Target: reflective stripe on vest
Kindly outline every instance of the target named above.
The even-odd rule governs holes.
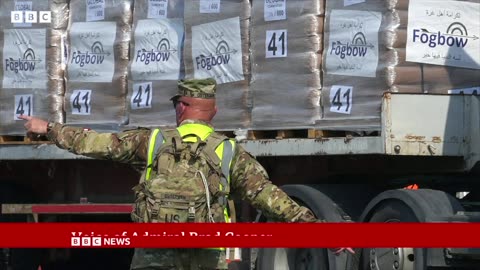
[[[179,131],[180,135],[182,138],[187,135],[190,134],[194,134],[201,138],[204,142],[208,136],[215,131],[210,127],[206,125],[193,123],[190,124],[184,124],[178,127],[177,130]],[[183,140],[186,142],[195,142],[197,138],[193,136],[189,137],[188,136]]]
[[[154,129],[151,134],[148,147],[148,151],[147,164],[146,169],[145,180],[149,180],[150,179],[153,162],[153,158],[154,159],[156,155],[155,154],[163,143],[163,138],[163,136],[159,129]],[[159,141],[161,141],[162,143],[158,144],[154,143]]]

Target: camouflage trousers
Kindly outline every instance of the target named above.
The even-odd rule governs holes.
[[[136,248],[133,257],[130,269],[133,270],[205,270],[229,269],[226,261],[226,255],[225,251],[214,250],[210,249],[162,249]]]

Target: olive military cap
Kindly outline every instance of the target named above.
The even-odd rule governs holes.
[[[210,99],[214,99],[216,90],[216,81],[212,78],[205,79],[198,79],[178,80],[178,94],[174,96],[170,99],[172,100],[176,99],[182,96],[197,98]]]

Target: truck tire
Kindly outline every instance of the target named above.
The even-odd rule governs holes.
[[[260,249],[257,258],[257,266],[256,270],[301,270],[305,269],[320,270],[336,270],[337,260],[347,255],[336,256],[326,249],[305,249],[283,248],[277,248],[275,249]],[[344,221],[342,212],[330,198],[319,191],[309,186],[301,185],[286,185],[281,187],[286,193],[301,205],[305,206],[312,210],[317,217],[332,222],[340,222]],[[345,269],[344,267],[338,269]]]
[[[391,190],[382,193],[372,200],[362,218],[363,222],[425,222],[435,216],[444,216],[453,215],[458,211],[462,211],[463,208],[457,200],[451,196],[441,191],[427,189],[413,190],[405,190]],[[422,270],[427,269],[425,251],[425,249],[417,248],[365,248],[362,254],[362,270],[383,270],[387,269],[408,270]]]

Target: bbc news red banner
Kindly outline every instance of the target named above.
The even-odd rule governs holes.
[[[244,223],[228,224],[170,223],[166,224],[138,223],[0,223],[0,247],[22,248],[68,248],[72,247],[87,248],[128,248],[137,247],[170,248],[231,247],[353,247],[461,247],[469,248],[480,247],[480,223],[321,223]]]

